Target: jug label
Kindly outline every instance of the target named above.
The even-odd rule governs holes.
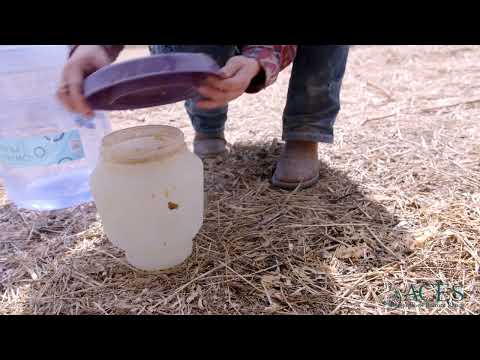
[[[79,131],[76,130],[45,136],[39,136],[30,138],[14,139],[0,139],[0,162],[7,166],[15,167],[46,166],[56,164],[61,164],[67,162],[81,159],[85,157]]]

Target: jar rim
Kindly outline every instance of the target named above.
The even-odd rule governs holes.
[[[101,156],[104,161],[122,164],[129,164],[144,163],[159,160],[173,154],[186,147],[184,133],[179,129],[171,126],[163,125],[143,125],[124,129],[113,132],[103,138],[102,143]]]

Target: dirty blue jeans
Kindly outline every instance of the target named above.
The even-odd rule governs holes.
[[[286,105],[283,116],[283,140],[294,140],[332,143],[334,138],[334,124],[340,108],[340,91],[347,60],[349,47],[344,45],[316,46],[307,46],[299,45],[293,66],[289,86]],[[214,136],[224,131],[225,123],[227,119],[228,106],[211,110],[203,110],[196,107],[194,100],[189,100],[184,104],[195,131]],[[172,52],[197,52],[205,53],[213,57],[221,67],[232,57],[239,54],[238,48],[233,45],[150,45],[151,54],[158,54]]]

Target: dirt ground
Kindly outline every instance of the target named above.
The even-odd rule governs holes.
[[[314,188],[294,193],[271,188],[268,181],[281,147],[281,120],[290,71],[283,72],[275,85],[257,95],[247,95],[231,104],[227,133],[231,151],[229,157],[208,161],[205,165],[205,178],[209,201],[203,228],[195,239],[193,255],[175,271],[146,273],[133,269],[126,264],[121,251],[111,245],[105,236],[93,204],[46,214],[18,210],[8,202],[0,188],[0,313],[7,314],[480,314],[478,282],[480,278],[480,192],[479,188],[480,122],[480,46],[358,46],[351,50],[342,96],[343,109],[337,123],[335,145],[321,145],[321,181]],[[181,103],[160,108],[112,113],[111,118],[115,129],[144,124],[165,124],[177,126],[185,132],[190,146],[193,132]],[[132,49],[124,58],[142,55],[146,49]]]

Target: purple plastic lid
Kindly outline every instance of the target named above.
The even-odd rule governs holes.
[[[122,62],[108,66],[97,71],[85,79],[84,88],[84,94],[89,105],[96,110],[120,110],[144,108],[174,103],[198,96],[194,86],[210,75],[217,75],[219,68],[218,64],[209,55],[193,53],[174,53],[158,55]]]

